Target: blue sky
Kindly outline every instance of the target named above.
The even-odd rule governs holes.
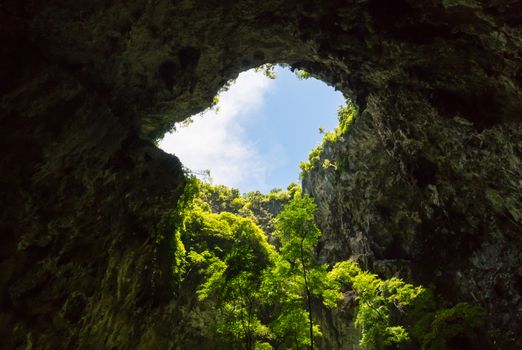
[[[298,182],[299,162],[307,159],[308,153],[323,139],[318,129],[332,130],[337,124],[337,110],[345,101],[343,95],[319,80],[312,79],[300,80],[289,70],[278,67],[276,70],[277,78],[272,80],[260,73],[252,70],[240,74],[235,83],[225,92],[221,94],[217,110],[207,110],[192,118],[194,122],[186,127],[178,127],[175,132],[166,134],[159,146],[167,152],[177,155],[185,166],[196,172],[210,169],[213,184],[222,184],[236,188],[243,192],[259,190],[266,193],[273,188],[285,188],[291,182]]]

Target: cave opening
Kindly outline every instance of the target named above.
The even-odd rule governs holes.
[[[327,300],[319,290],[334,294],[330,308],[341,298],[341,285],[326,272],[326,266],[317,262],[316,253],[320,231],[315,222],[316,203],[296,184],[313,167],[330,170],[338,166],[319,156],[325,143],[332,143],[346,131],[346,111],[356,108],[342,94],[304,70],[291,69],[288,65],[264,65],[259,68],[243,72],[232,82],[227,82],[214,99],[214,104],[206,110],[174,125],[176,130],[157,143],[160,148],[178,157],[184,165],[188,184],[183,199],[192,197],[192,201],[179,203],[171,246],[174,294],[201,307],[201,315],[187,310],[187,318],[212,319],[206,330],[223,336],[214,341],[216,348],[234,347],[247,349],[262,348],[313,348],[319,344],[326,346],[332,340],[319,340],[322,319],[316,315],[324,311],[322,304]],[[286,163],[270,170],[289,173],[275,180],[269,179],[266,167],[282,161]],[[291,227],[282,228],[285,212],[299,217]],[[312,229],[302,237],[285,238],[300,231],[303,222]],[[285,274],[278,271],[288,264],[294,265],[297,258],[301,267]],[[221,174],[218,167],[215,187],[209,179],[215,174],[216,165],[235,171]],[[256,178],[253,184],[235,180],[238,174]],[[309,285],[306,298],[301,287],[303,275]],[[300,256],[284,253],[300,247]],[[282,280],[290,281],[287,286],[273,287]],[[256,143],[270,143],[270,147],[256,148]],[[271,294],[277,295],[278,302],[272,300]],[[208,167],[209,172],[201,171],[202,167]],[[276,336],[272,329],[281,329]],[[212,313],[217,306],[219,314]]]
[[[289,184],[300,182],[300,171],[299,164],[307,160],[310,152],[322,142],[323,137],[338,126],[338,111],[350,101],[339,91],[312,76],[309,72],[292,68],[286,64],[267,64],[240,73],[236,79],[229,80],[218,92],[211,107],[176,124],[171,132],[166,133],[157,144],[161,149],[178,157],[188,171],[203,180],[237,189],[244,193],[255,191],[266,193],[271,190],[286,188]]]
[[[285,62],[308,71],[351,97],[362,110],[350,147],[340,149],[342,156],[332,163],[318,157],[320,177],[307,180],[324,211],[322,252],[323,259],[335,262],[355,253],[365,258],[375,271],[395,271],[401,267],[416,280],[432,284],[454,300],[477,300],[488,312],[477,349],[522,349],[520,284],[522,203],[521,143],[520,16],[516,1],[400,1],[392,6],[384,0],[352,1],[189,1],[69,2],[61,0],[23,5],[9,0],[0,13],[5,28],[0,35],[6,55],[2,55],[0,114],[2,135],[0,197],[2,237],[0,287],[0,348],[89,349],[148,349],[161,348],[216,349],[213,342],[185,312],[190,303],[173,303],[171,244],[165,218],[181,196],[186,180],[179,160],[151,144],[175,123],[205,108],[219,87],[239,72],[266,62]],[[337,350],[337,339],[350,339],[352,328],[341,328],[349,331],[331,338]],[[341,177],[331,177],[335,168],[344,170]]]

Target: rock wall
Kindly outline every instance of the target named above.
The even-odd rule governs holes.
[[[429,286],[452,302],[466,301],[484,306],[488,313],[486,321],[491,341],[485,348],[520,348],[519,330],[522,325],[522,292],[520,285],[522,261],[520,235],[522,220],[522,148],[522,126],[508,125],[478,131],[474,124],[461,118],[443,119],[434,117],[435,111],[426,103],[396,92],[388,98],[389,103],[369,104],[366,110],[354,122],[346,134],[333,143],[326,143],[317,166],[303,177],[303,190],[313,196],[319,204],[318,218],[323,235],[318,254],[323,261],[333,262],[349,258],[355,259],[368,269],[387,277],[398,275],[411,281]],[[398,104],[410,107],[408,115],[390,122],[389,117]],[[334,166],[321,167],[326,159]]]
[[[520,172],[508,171],[518,160],[507,160],[521,141],[498,130],[517,128],[500,123],[521,121],[521,14],[516,0],[474,1],[399,0],[265,1],[146,0],[24,1],[5,0],[0,8],[0,95],[0,242],[0,347],[7,349],[99,349],[212,348],[212,341],[198,339],[189,320],[183,320],[183,310],[194,306],[181,304],[171,280],[172,248],[167,212],[176,202],[185,184],[179,160],[157,149],[152,142],[177,122],[209,105],[218,88],[241,71],[268,62],[284,62],[307,70],[356,100],[363,113],[361,120],[377,136],[372,157],[354,154],[372,162],[371,174],[398,173],[405,185],[416,190],[395,201],[393,214],[422,204],[433,207],[431,216],[405,217],[401,221],[379,220],[380,230],[367,229],[368,222],[353,220],[353,229],[361,234],[403,231],[406,237],[426,237],[426,241],[405,240],[415,257],[441,257],[441,266],[456,264],[445,291],[469,297],[469,282],[475,280],[484,295],[475,295],[486,303],[497,293],[490,312],[491,347],[513,349],[522,336],[513,332],[520,323],[513,292],[520,289],[520,278],[508,281],[519,265],[520,223],[516,217],[520,203]],[[421,281],[439,283],[426,259],[416,259],[412,274]],[[398,176],[380,177],[385,199],[404,192]],[[486,156],[484,145],[496,155],[507,161],[506,168]],[[435,229],[446,235],[440,246],[429,240]],[[456,272],[475,276],[455,285]],[[507,334],[505,343],[496,343],[495,331]],[[377,260],[388,256],[375,245]],[[462,244],[461,236],[471,236],[470,244]],[[442,132],[428,137],[436,124]],[[479,134],[475,128],[485,128],[500,125]],[[473,173],[462,167],[459,158],[465,166],[477,168]],[[434,180],[425,169],[436,169]],[[393,258],[404,259],[400,248]],[[438,226],[422,225],[423,219]]]

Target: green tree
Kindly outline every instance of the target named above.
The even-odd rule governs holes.
[[[314,345],[314,336],[312,314],[312,283],[311,279],[315,272],[313,270],[319,268],[318,264],[315,262],[314,249],[321,234],[314,220],[314,214],[316,209],[316,205],[310,197],[292,200],[282,211],[278,217],[276,223],[276,235],[280,240],[282,245],[281,250],[282,259],[288,262],[293,269],[289,270],[300,280],[302,277],[303,290],[308,312],[309,333],[310,339],[310,348],[313,349]]]
[[[355,316],[355,324],[361,328],[361,334],[360,345],[364,348],[370,348],[381,349],[386,346],[402,343],[411,338],[406,326],[409,321],[406,316],[412,307],[416,306],[420,302],[427,304],[429,300],[429,292],[423,287],[406,283],[398,278],[380,279],[377,275],[363,270],[352,260],[347,260],[336,264],[329,273],[329,277],[342,284],[346,285],[356,292],[356,299],[358,303]],[[403,316],[401,321],[396,315]]]
[[[171,216],[177,229],[172,237],[173,261],[173,273],[179,286],[178,298],[185,297],[194,307],[194,313],[189,313],[189,319],[195,320],[199,333],[215,340],[216,349],[242,349],[253,350],[314,348],[316,339],[321,336],[320,328],[314,322],[312,303],[320,301],[328,308],[336,307],[343,295],[342,290],[351,289],[357,303],[354,322],[361,330],[360,346],[369,349],[395,348],[407,342],[412,346],[427,350],[444,349],[456,338],[474,339],[481,322],[483,312],[479,307],[462,303],[455,305],[435,299],[430,290],[404,282],[398,278],[381,279],[375,274],[362,270],[352,259],[337,263],[333,268],[317,262],[314,254],[321,233],[314,221],[316,205],[310,197],[302,196],[300,187],[295,184],[288,185],[288,191],[274,190],[268,196],[255,191],[241,196],[238,191],[222,186],[203,185],[193,178],[188,183],[186,192],[178,202],[178,210]],[[280,243],[279,250],[268,244],[266,234],[252,221],[250,208],[262,208],[263,204],[274,200],[288,202],[276,217],[274,234]],[[248,217],[237,215],[226,210],[235,212]],[[169,238],[161,236],[157,241]]]
[[[447,342],[453,338],[462,338],[472,342],[477,335],[477,328],[481,326],[483,310],[480,306],[460,303],[448,308],[441,307],[445,302],[435,300],[432,291],[420,286],[416,286],[406,283],[398,278],[380,279],[375,274],[359,269],[351,260],[339,264],[353,265],[348,269],[356,272],[350,279],[351,288],[357,293],[358,306],[356,312],[355,324],[362,328],[360,345],[365,348],[381,349],[391,345],[396,345],[408,342],[415,344],[422,349],[437,350],[449,349]]]
[[[327,276],[327,265],[317,263],[314,254],[315,248],[321,233],[314,221],[314,214],[317,206],[309,196],[301,197],[295,196],[283,209],[277,217],[275,235],[281,242],[280,254],[275,258],[274,267],[265,273],[264,288],[268,300],[279,306],[279,315],[272,325],[275,333],[283,342],[287,348],[298,349],[304,346],[314,349],[315,337],[320,336],[319,326],[313,323],[312,300],[316,298],[322,300],[325,305],[331,307],[336,305],[337,300],[341,297],[340,286]]]
[[[224,347],[230,346],[250,350],[258,348],[269,349],[263,340],[269,338],[268,328],[260,321],[258,315],[263,304],[259,296],[262,272],[270,262],[269,258],[273,251],[261,229],[248,218],[243,218],[229,212],[213,213],[209,204],[196,198],[192,204],[191,210],[185,211],[182,224],[176,236],[180,236],[186,250],[184,267],[186,286],[190,286],[194,280],[198,281],[196,293],[200,302],[208,303],[214,317],[213,327]]]

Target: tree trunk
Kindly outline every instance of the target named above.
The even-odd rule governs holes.
[[[301,260],[303,271],[304,280],[305,284],[305,288],[307,300],[307,304],[309,320],[310,345],[310,349],[312,350],[314,349],[313,326],[312,316],[311,299],[311,295],[308,284],[307,277],[307,273],[305,264],[304,259],[303,244],[305,237],[303,236],[300,246]]]

